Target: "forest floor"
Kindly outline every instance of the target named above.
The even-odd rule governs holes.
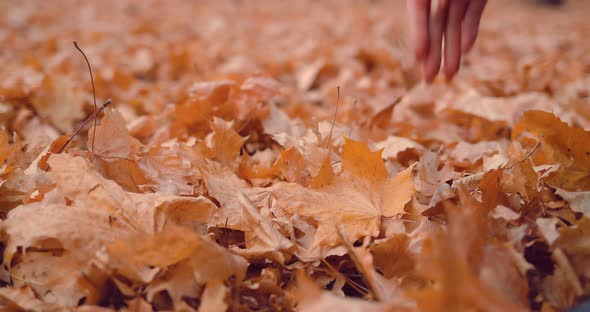
[[[590,38],[590,1],[570,1],[558,8],[536,6],[534,1],[490,0],[475,48],[465,57],[459,74],[450,82],[441,77],[426,86],[406,41],[405,1],[130,1],[7,1],[0,1],[0,242],[2,249],[0,272],[0,309],[14,311],[140,311],[165,310],[188,311],[556,311],[571,308],[590,296]],[[96,89],[96,107],[89,70],[74,40],[89,59]]]

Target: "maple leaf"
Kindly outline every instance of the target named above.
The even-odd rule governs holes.
[[[66,133],[72,133],[74,122],[84,117],[82,107],[83,99],[81,94],[74,89],[72,83],[63,79],[46,76],[43,80],[40,86],[32,100],[33,105],[40,116],[50,120],[54,127]]]
[[[146,283],[150,281],[154,276],[150,271],[155,271],[151,268],[164,268],[179,262],[191,256],[195,251],[199,244],[199,237],[195,232],[178,227],[167,227],[164,231],[155,233],[152,235],[147,235],[143,233],[136,233],[124,238],[120,238],[110,243],[106,247],[106,251],[108,255],[108,265],[122,274],[129,278],[137,279]]]
[[[326,157],[317,175],[313,179],[311,183],[311,187],[316,188],[321,188],[325,186],[330,185],[334,179],[334,172],[331,161],[330,157]]]
[[[451,109],[474,115],[493,122],[503,122],[509,125],[513,124],[523,112],[530,110],[554,111],[555,103],[548,97],[541,93],[527,93],[519,94],[513,97],[505,98],[499,98],[483,96],[474,90],[468,90],[462,94],[458,100],[448,105]]]
[[[439,169],[440,157],[435,153],[427,150],[422,156],[419,163],[415,167],[415,177],[414,182],[417,191],[427,196],[433,196],[441,184],[442,184],[459,176],[454,171],[452,167],[447,164]]]
[[[590,139],[590,132],[583,129],[572,127],[562,121],[554,115],[550,113],[539,111],[528,111],[523,114],[523,116],[515,126],[512,135],[513,139],[517,139],[525,132],[530,133],[537,137],[541,144],[541,149],[543,153],[544,159],[538,162],[538,158],[533,158],[536,164],[560,164],[560,168],[546,179],[550,185],[570,191],[582,190],[586,190],[590,189],[590,151],[585,143]]]
[[[90,304],[97,304],[100,299],[102,287],[104,288],[105,274],[97,271],[95,266],[89,262],[89,258],[82,255],[66,251],[60,255],[56,255],[51,252],[38,252],[32,251],[13,263],[9,273],[14,280],[14,285],[18,287],[23,287],[29,284],[41,300],[62,306],[62,308],[76,306],[83,297]]]
[[[280,263],[285,263],[285,254],[289,254],[292,250],[294,245],[291,241],[284,236],[273,226],[272,222],[265,217],[261,216],[257,209],[241,191],[237,196],[237,199],[243,208],[243,215],[245,227],[247,227],[245,240],[246,244],[246,249],[232,248],[235,253],[245,257],[254,259],[259,258],[266,258],[274,260]]]
[[[370,181],[377,181],[386,179],[388,175],[386,168],[381,156],[383,150],[379,150],[375,152],[371,152],[368,148],[367,145],[362,142],[346,139],[345,138],[345,143],[342,148],[342,160],[343,172],[349,175],[359,178],[363,178]]]
[[[208,151],[207,155],[212,159],[222,164],[227,165],[232,164],[238,157],[241,149],[248,137],[242,137],[233,129],[233,122],[226,122],[219,118],[215,117],[213,118],[212,127],[213,131],[211,135],[206,138]]]
[[[395,276],[402,276],[412,271],[415,265],[415,261],[413,257],[409,252],[409,239],[406,235],[400,234],[395,234],[383,240],[377,241],[369,247],[373,255],[373,259],[375,267],[378,268],[385,278],[391,278]]]
[[[33,2],[16,6],[0,0],[0,62],[0,244],[4,253],[0,270],[0,310],[69,311],[291,311],[308,311],[567,310],[589,296],[588,200],[590,169],[588,146],[590,79],[586,22],[589,3],[574,0],[554,11],[505,2],[488,1],[485,22],[475,47],[452,82],[439,78],[426,85],[403,40],[403,1],[359,1],[352,5],[308,0],[264,3],[264,9],[236,10],[232,1],[172,1],[132,7],[131,14],[120,15],[119,6],[82,5],[89,17],[79,32],[80,5]],[[105,109],[98,126],[65,145],[82,118],[92,112],[90,87],[116,101],[117,109]],[[75,38],[83,42],[94,65],[93,84],[62,38]]]
[[[30,247],[41,247],[46,240],[53,239],[57,240],[60,248],[72,251],[91,253],[100,248],[105,241],[114,240],[117,236],[131,231],[132,227],[123,222],[111,221],[113,215],[106,203],[101,205],[95,201],[91,207],[77,204],[68,205],[60,203],[36,202],[13,209],[1,226],[2,232],[7,235],[4,257],[5,264],[9,264],[18,247],[26,249]]]
[[[353,247],[352,242],[348,241],[345,233],[339,232],[352,260],[367,282],[370,288],[372,294],[376,300],[384,302],[393,303],[401,307],[405,306],[409,308],[414,306],[413,302],[406,298],[404,293],[399,287],[395,280],[389,280],[377,273],[373,264],[373,256],[368,249],[369,237],[365,237],[363,245],[357,248]]]
[[[126,123],[120,112],[112,108],[106,108],[104,111],[104,116],[101,120],[100,124],[96,126],[96,138],[93,130],[88,131],[88,144],[89,148],[94,148],[93,153],[99,157],[104,159],[119,158],[128,158],[132,152],[137,153],[142,144],[136,139],[130,136]]]
[[[343,149],[343,156],[342,160],[343,172],[341,176],[335,177],[332,183],[319,189],[309,189],[297,184],[282,183],[273,187],[273,195],[278,201],[278,205],[291,216],[296,215],[312,218],[319,223],[312,247],[329,246],[334,247],[340,244],[341,240],[335,232],[336,226],[343,226],[343,230],[351,240],[355,240],[366,235],[375,236],[379,235],[379,227],[382,217],[393,217],[402,213],[404,205],[412,198],[414,191],[410,168],[400,173],[394,179],[389,179],[386,169],[380,156],[380,152],[371,152],[367,146],[362,143],[347,139]]]
[[[243,230],[248,228],[244,223],[243,207],[238,198],[240,193],[245,194],[254,205],[258,205],[264,198],[268,197],[268,191],[251,187],[227,168],[217,163],[208,161],[202,171],[208,194],[216,199],[220,202],[221,206],[215,213],[208,223],[222,227],[228,226],[233,229]]]
[[[244,259],[229,252],[208,239],[200,236],[187,228],[175,227],[168,227],[164,231],[152,234],[138,233],[115,241],[108,245],[106,250],[108,257],[104,260],[108,266],[127,278],[147,283],[154,280],[148,289],[148,299],[158,292],[165,290],[171,295],[176,309],[181,304],[183,297],[198,297],[198,288],[205,284],[205,289],[209,288],[216,289],[223,286],[222,282],[233,276],[239,281],[244,278],[247,264]],[[157,278],[156,274],[165,268],[169,270],[162,276]]]
[[[194,153],[193,148],[176,142],[170,142],[170,144],[157,146],[152,148],[144,154],[137,162],[137,164],[147,178],[157,184],[157,191],[161,193],[172,195],[193,195],[195,191],[193,186],[197,184],[200,177],[197,167],[202,160],[199,154],[197,159],[188,154]]]
[[[192,85],[188,92],[188,98],[182,103],[174,107],[174,114],[170,114],[173,121],[171,129],[173,135],[181,135],[191,130],[198,132],[200,134],[207,133],[210,129],[210,122],[215,115],[218,118],[232,118],[234,113],[234,105],[228,101],[230,95],[230,91],[235,87],[236,82],[232,80],[220,80],[218,81],[213,81],[196,83]]]
[[[285,181],[290,182],[299,182],[302,184],[306,184],[305,181],[310,179],[310,174],[307,168],[307,163],[303,156],[295,146],[293,146],[285,150],[281,150],[281,154],[277,160],[273,165],[272,169],[280,175]]]
[[[57,188],[46,194],[42,201],[28,204],[14,209],[2,225],[6,246],[4,257],[8,264],[19,246],[26,250],[30,247],[42,248],[63,249],[71,253],[76,253],[76,259],[87,259],[106,244],[122,236],[128,235],[137,229],[153,231],[153,227],[162,227],[167,219],[171,219],[179,208],[191,211],[189,207],[196,208],[197,201],[178,198],[159,199],[157,195],[137,201],[137,195],[123,191],[117,184],[101,177],[96,171],[92,171],[89,162],[79,157],[72,158],[66,155],[53,155],[48,161],[52,169],[48,174],[56,183]],[[57,284],[43,285],[47,289],[61,289],[66,292],[52,293],[68,304],[76,304],[80,298],[85,296],[91,299],[85,291],[88,286],[79,285],[77,279],[85,280],[81,275],[66,274],[73,279],[61,281]],[[117,209],[126,203],[134,208],[134,212]],[[164,220],[155,221],[157,213],[163,214]],[[205,207],[205,219],[209,215],[206,211],[214,206]],[[69,266],[72,272],[83,269]],[[71,203],[64,201],[64,195],[71,199]],[[75,176],[79,183],[72,183]],[[26,278],[35,278],[33,274]],[[148,217],[142,219],[141,214]],[[139,225],[143,221],[148,223]],[[20,270],[15,268],[15,273]]]
[[[140,192],[140,187],[152,183],[146,177],[144,173],[141,169],[136,159],[143,146],[138,140],[130,136],[125,120],[119,111],[111,108],[104,109],[104,115],[100,124],[96,126],[96,130],[88,130],[88,136],[87,145],[89,149],[94,148],[93,153],[97,158],[95,161],[97,169],[104,176],[115,181],[125,189],[131,191],[136,192]]]
[[[438,229],[423,243],[421,257],[417,260],[418,271],[425,275],[428,279],[436,281],[434,285],[421,289],[414,293],[421,309],[432,311],[442,310],[441,306],[456,309],[484,309],[492,307],[514,311],[524,310],[522,298],[514,295],[513,291],[507,292],[503,289],[494,289],[497,285],[496,280],[492,279],[493,275],[489,277],[485,274],[500,274],[492,272],[499,269],[489,266],[495,263],[487,264],[484,255],[488,250],[487,239],[487,209],[468,194],[463,186],[459,191],[462,207],[447,205],[445,211],[448,215],[449,223],[446,231]],[[500,266],[500,270],[513,266],[513,272],[517,272],[511,258],[507,258],[507,266]],[[521,287],[523,283],[522,278],[516,278],[517,283],[512,282],[514,287]],[[503,278],[513,279],[513,274],[504,275]],[[508,285],[499,277],[495,277],[500,279],[500,285]],[[476,293],[486,293],[485,297],[474,295]],[[454,243],[460,240],[464,241],[460,244]]]

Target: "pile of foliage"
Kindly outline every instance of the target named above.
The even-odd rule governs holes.
[[[590,8],[587,1],[574,2],[554,11],[515,1],[491,1],[478,42],[455,81],[438,80],[425,86],[404,40],[403,1],[108,1],[0,1],[0,242],[2,249],[0,308],[13,311],[140,311],[163,310],[192,311],[389,311],[552,311],[572,307],[590,295],[590,130],[590,24],[585,14]],[[76,40],[92,64],[97,105],[85,60],[71,43]]]

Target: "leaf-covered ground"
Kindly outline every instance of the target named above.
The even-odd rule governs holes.
[[[106,311],[110,310],[245,311],[552,311],[570,308],[590,296],[590,131],[590,86],[590,2],[573,0],[560,9],[538,8],[530,1],[490,0],[478,42],[454,81],[436,80],[432,86],[424,85],[405,41],[404,1],[7,1],[0,1],[0,237],[2,249],[0,308],[11,311]],[[92,63],[99,109],[108,98],[113,102],[105,109],[66,145],[69,138],[94,111],[89,73],[83,58],[71,43],[76,40]]]

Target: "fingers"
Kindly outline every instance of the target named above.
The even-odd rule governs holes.
[[[435,5],[432,9],[431,18],[430,18],[428,31],[429,35],[429,43],[428,52],[425,60],[424,61],[424,74],[427,82],[431,82],[439,71],[441,63],[441,54],[443,34],[444,27],[446,23],[448,1],[443,0],[441,1],[436,1]]]
[[[423,62],[423,69],[425,78],[429,83],[433,80],[440,70],[442,58],[444,58],[446,76],[450,79],[456,74],[460,66],[462,55],[472,48],[477,36],[481,17],[486,4],[487,0],[407,0],[410,23],[412,45],[417,59]],[[444,57],[443,54],[443,38],[444,40]]]
[[[422,60],[426,56],[429,46],[428,35],[430,8],[430,0],[408,0],[407,5],[408,11],[408,15],[411,25],[410,29],[411,33],[410,35],[415,55],[418,60]]]
[[[444,55],[445,73],[448,79],[452,78],[459,68],[461,59],[461,42],[462,38],[461,35],[463,18],[467,7],[467,0],[455,0],[450,2],[448,10],[448,14],[444,38]]]
[[[468,4],[463,21],[461,33],[462,52],[465,53],[469,51],[473,46],[476,40],[478,34],[480,21],[485,7],[488,0],[471,0]]]

